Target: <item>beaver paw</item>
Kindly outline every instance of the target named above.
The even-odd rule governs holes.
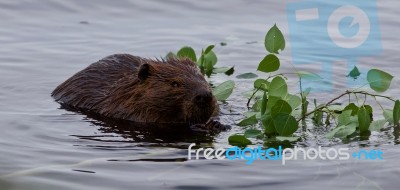
[[[224,125],[219,122],[214,120],[211,120],[205,124],[197,124],[190,126],[191,130],[198,132],[217,132],[226,131],[231,129],[231,126],[227,125]]]
[[[219,122],[220,121],[210,120],[211,121],[207,122],[206,127],[209,129],[219,131],[226,131],[231,129],[231,126],[227,125],[224,125]]]
[[[208,130],[205,124],[194,124],[196,125],[192,125],[191,124],[190,129],[195,132],[207,133],[209,132],[209,128]]]

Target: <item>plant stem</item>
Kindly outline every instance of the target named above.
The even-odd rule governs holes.
[[[257,92],[258,92],[260,88],[257,88],[253,93],[250,98],[249,98],[247,103],[247,107],[250,108],[249,105],[251,101]]]
[[[302,82],[301,77],[299,77],[299,86],[300,90],[301,102],[301,111],[303,120],[304,122],[305,115],[307,111],[308,110],[303,110],[305,109],[305,105],[306,101],[304,98],[306,97],[303,97]]]
[[[347,94],[351,93],[358,94],[368,95],[374,97],[380,97],[385,98],[394,102],[396,101],[390,97],[381,95],[373,94],[363,91],[345,91],[348,92]]]
[[[381,95],[373,94],[363,91],[351,91],[347,90],[347,91],[341,94],[337,97],[331,100],[324,105],[320,107],[319,108],[307,113],[301,117],[301,118],[296,121],[299,122],[304,119],[308,116],[319,110],[323,110],[321,109],[326,108],[335,101],[346,95],[351,94],[360,94],[367,95],[371,96],[375,98],[376,97],[380,97],[385,98],[394,102],[396,101],[390,97]]]
[[[281,76],[288,75],[298,75],[298,73],[280,73],[273,75],[269,76],[269,78],[270,78],[281,75]]]

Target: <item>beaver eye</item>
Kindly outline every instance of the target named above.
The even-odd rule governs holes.
[[[179,83],[174,81],[174,82],[171,83],[171,86],[174,87],[179,87],[181,85]]]

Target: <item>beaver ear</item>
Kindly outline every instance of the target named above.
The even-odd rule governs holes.
[[[143,80],[147,79],[148,76],[150,76],[150,66],[151,68],[150,64],[146,63],[142,64],[139,68],[138,74],[138,78],[142,81],[145,81]]]

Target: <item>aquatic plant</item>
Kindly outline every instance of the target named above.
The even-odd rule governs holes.
[[[206,48],[201,50],[200,58],[199,56],[198,60],[195,51],[192,47],[186,46],[182,47],[177,53],[169,52],[166,57],[166,59],[173,58],[187,58],[191,60],[196,63],[202,73],[208,77],[209,77],[213,74],[223,73],[229,76],[234,73],[234,66],[230,67],[216,67],[218,59],[214,51],[215,45],[210,45]],[[225,101],[232,93],[235,86],[234,81],[230,80],[224,82],[213,88],[213,93],[218,101]]]
[[[329,126],[334,126],[325,136],[330,139],[335,138],[345,138],[351,135],[357,134],[362,136],[369,135],[370,131],[379,131],[388,123],[397,126],[399,125],[400,115],[400,101],[387,96],[382,95],[360,90],[347,90],[326,103],[321,104],[317,104],[317,100],[313,99],[314,108],[310,109],[309,106],[310,100],[307,98],[312,88],[302,89],[302,79],[322,79],[317,74],[305,71],[293,71],[298,76],[300,92],[293,94],[289,93],[288,86],[286,82],[287,79],[283,73],[271,74],[278,71],[280,67],[279,52],[285,50],[285,40],[283,35],[278,27],[275,24],[267,33],[265,39],[265,47],[268,53],[261,61],[258,66],[257,71],[268,74],[267,78],[255,79],[251,96],[248,98],[247,107],[251,110],[243,114],[246,118],[236,124],[239,126],[246,127],[244,134],[236,134],[229,137],[230,144],[235,145],[246,146],[252,142],[247,138],[257,138],[266,140],[281,141],[297,141],[300,137],[293,135],[302,124],[305,131],[306,118],[311,118],[316,127],[324,125]],[[390,86],[393,76],[379,69],[370,69],[367,74],[367,83],[371,89],[377,93],[385,92]],[[366,101],[367,97],[372,97],[381,108],[383,113],[384,119],[374,120],[372,107]],[[375,98],[381,97],[394,102],[393,109],[384,109]],[[345,96],[349,96],[349,103],[346,105],[339,105],[334,102]],[[359,69],[355,66],[348,76],[356,79],[360,74]],[[354,96],[359,101],[358,95],[362,95],[364,99],[362,103],[350,101],[350,96]]]
[[[296,93],[290,93],[288,87],[286,73],[278,73],[281,65],[278,55],[285,49],[285,39],[282,33],[276,24],[266,33],[264,44],[267,54],[258,65],[257,70],[268,75],[263,78],[257,78],[259,75],[252,73],[245,73],[235,77],[242,79],[255,79],[253,82],[253,87],[247,101],[247,106],[250,110],[242,114],[246,117],[236,124],[245,128],[244,133],[231,135],[228,140],[231,145],[246,146],[252,143],[248,138],[255,138],[262,139],[266,141],[298,141],[300,137],[294,135],[301,124],[306,129],[306,119],[310,118],[314,126],[317,127],[324,125],[328,127],[333,126],[325,136],[330,139],[335,138],[345,138],[352,135],[368,136],[371,131],[379,131],[388,123],[394,126],[399,126],[400,120],[400,101],[387,96],[375,93],[382,93],[389,89],[393,76],[387,72],[377,69],[368,70],[366,82],[374,93],[356,89],[345,91],[326,103],[318,104],[316,99],[313,100],[314,108],[309,108],[310,101],[308,97],[310,92],[314,89],[309,88],[305,89],[302,88],[302,80],[306,79],[319,80],[323,79],[319,75],[311,72],[295,70],[292,74],[297,75],[299,82],[299,87],[300,91]],[[203,74],[209,77],[213,74],[220,73],[224,73],[230,76],[234,71],[234,67],[216,67],[217,57],[213,50],[216,45],[211,45],[206,48],[202,49],[200,57],[197,59],[195,51],[190,47],[186,46],[180,49],[176,54],[172,52],[168,53],[167,57],[189,58],[196,63]],[[231,95],[236,83],[230,80],[220,84],[214,88],[213,93],[219,101],[224,101]],[[371,97],[381,107],[384,119],[374,120],[373,113],[373,109],[366,101],[367,97]],[[395,103],[392,109],[386,109],[382,107],[377,100],[379,96]],[[347,76],[356,79],[361,74],[356,66]],[[339,105],[334,102],[346,96],[350,97],[347,105]],[[358,100],[355,102],[351,102],[350,96],[354,96]],[[358,95],[362,95],[364,99],[360,104]]]

